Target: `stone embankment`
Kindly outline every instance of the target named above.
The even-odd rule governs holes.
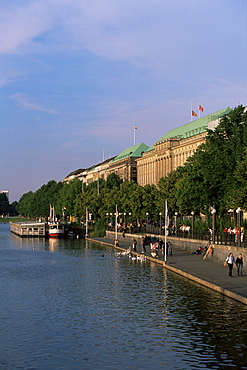
[[[242,277],[237,276],[237,269],[234,265],[233,273],[233,277],[228,277],[228,267],[224,267],[224,262],[228,254],[232,252],[236,258],[239,253],[243,253],[244,265],[247,260],[247,251],[243,248],[213,245],[213,254],[208,254],[206,258],[202,255],[193,253],[200,246],[207,245],[208,243],[196,240],[182,240],[178,238],[166,238],[173,244],[172,256],[169,255],[163,256],[159,250],[158,257],[154,258],[151,255],[150,245],[146,245],[146,252],[145,254],[147,259],[156,263],[162,264],[166,269],[178,274],[193,281],[242,303],[247,305],[247,274],[244,268]],[[140,240],[142,236],[136,235],[126,234],[125,238],[119,235],[119,250],[125,250],[131,247],[133,238],[137,239],[137,252],[130,252],[134,255],[142,254]],[[107,232],[106,238],[92,238],[91,240],[110,246],[114,245],[115,234],[112,232]]]

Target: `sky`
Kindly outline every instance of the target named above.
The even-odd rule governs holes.
[[[198,113],[198,103],[205,109],[201,117],[227,107],[234,108],[240,104],[247,105],[247,0],[56,0],[1,0],[0,5],[0,159],[0,190],[9,190],[10,202],[18,201],[24,193],[35,191],[50,180],[61,181],[72,171],[91,166],[120,153],[133,145],[143,142],[150,146],[168,131],[191,121],[191,108]],[[138,127],[134,136],[134,126]]]

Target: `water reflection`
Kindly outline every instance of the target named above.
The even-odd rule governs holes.
[[[0,328],[5,341],[0,351],[0,368],[41,369],[164,369],[226,369],[231,368],[246,369],[247,355],[244,345],[247,338],[246,307],[196,284],[164,270],[162,266],[148,262],[142,263],[126,258],[116,258],[114,250],[88,241],[78,240],[38,240],[16,239],[0,226],[0,269],[1,287],[0,296],[3,314],[0,319]]]

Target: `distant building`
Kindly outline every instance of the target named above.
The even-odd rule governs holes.
[[[7,190],[2,190],[1,193],[6,195],[9,201],[9,191]]]
[[[116,173],[122,180],[134,181],[143,186],[149,184],[153,184],[157,185],[160,178],[167,176],[172,171],[181,166],[183,166],[187,159],[192,156],[200,145],[205,142],[208,129],[214,130],[219,123],[220,118],[228,114],[232,109],[226,108],[193,121],[167,132],[155,143],[150,147],[143,143],[135,145],[123,151],[118,155],[103,162],[86,169],[80,169],[72,172],[62,181],[69,182],[77,178],[82,181],[85,185],[98,180],[100,178],[106,180],[111,173]]]
[[[142,157],[143,154],[147,151],[149,147],[146,144],[142,143],[133,146],[127,149],[126,149],[117,156],[109,163],[108,174],[114,173],[118,175],[121,179],[130,181],[134,181],[137,182],[137,165],[136,160]]]
[[[83,173],[86,170],[84,169],[78,169],[73,171],[64,178],[63,182],[70,183],[68,182],[72,181],[76,179],[80,179],[81,178]]]
[[[192,156],[200,145],[205,142],[208,129],[214,129],[219,123],[220,118],[229,113],[232,109],[226,108],[212,114],[193,121],[167,132],[151,147],[143,154],[141,158],[136,158],[137,168],[137,181],[139,185],[144,186],[147,184],[157,184],[160,178],[167,176],[172,171],[178,167],[183,166],[187,159]]]

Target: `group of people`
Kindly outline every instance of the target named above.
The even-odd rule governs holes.
[[[242,276],[243,262],[243,257],[241,253],[240,252],[238,256],[235,261],[232,251],[227,257],[224,263],[224,266],[228,265],[229,271],[229,276],[233,277],[232,276],[232,273],[234,265],[234,263],[237,267],[237,270],[238,276]]]
[[[150,243],[151,255],[153,257],[157,257],[158,259],[158,255],[159,249],[161,252],[163,257],[164,256],[166,252],[166,254],[172,256],[172,243],[168,241],[165,247],[165,243],[161,238],[159,242],[152,242]]]
[[[241,243],[243,242],[244,238],[244,233],[245,231],[243,226],[240,226],[240,228],[236,227],[232,228],[233,227],[226,228],[224,229],[224,233],[226,233],[233,237],[235,240],[236,243],[240,235],[240,239]]]
[[[171,256],[172,256],[172,244],[170,241],[166,243],[166,252],[165,249],[165,244],[163,240],[161,238],[158,243],[158,241],[151,241],[150,244],[151,256],[155,257],[159,257],[158,256],[159,249],[164,257],[165,253],[165,252]],[[141,245],[142,253],[145,254],[146,252],[146,238],[143,236],[141,239]],[[132,238],[132,250],[135,251],[137,250],[137,242],[135,238]]]

